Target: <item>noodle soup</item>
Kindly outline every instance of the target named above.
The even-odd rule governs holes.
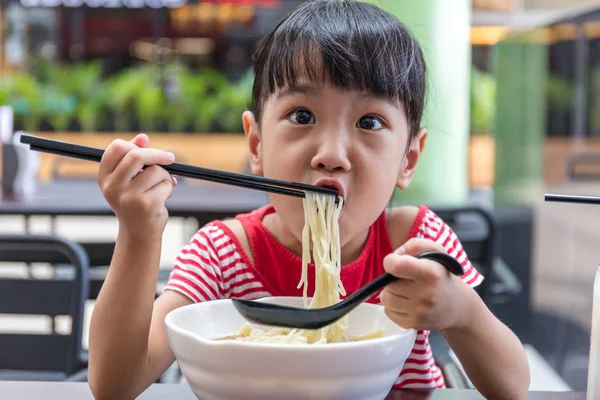
[[[298,288],[303,287],[303,304],[305,308],[324,308],[338,303],[346,293],[340,278],[341,266],[341,260],[339,226],[338,220],[343,206],[343,197],[336,198],[332,196],[311,192],[306,192],[303,201],[305,221],[302,237],[302,271]],[[363,340],[382,337],[385,332],[381,331],[368,332],[359,336],[347,337],[345,333],[348,327],[347,315],[336,322],[323,328],[315,330],[302,330],[273,327],[269,329],[254,328],[249,324],[245,324],[236,335],[232,335],[232,339],[264,343],[317,344]],[[315,291],[309,304],[308,301],[308,264],[313,260],[315,267]]]
[[[323,345],[294,342],[264,342],[243,340],[237,336],[246,322],[229,298],[212,301],[191,304],[171,311],[165,319],[170,345],[186,380],[199,399],[275,400],[280,399],[356,400],[385,398],[397,378],[414,344],[417,332],[398,326],[388,318],[382,306],[363,302],[348,314],[348,328],[345,332],[345,341],[329,342]],[[265,297],[256,301],[302,308],[304,299],[300,297]],[[382,332],[383,336],[366,340],[357,340],[371,332]],[[270,329],[255,324],[254,329]]]
[[[249,324],[244,324],[237,334],[217,338],[214,340],[242,340],[260,343],[283,343],[298,344],[329,343],[324,341],[313,342],[309,342],[307,336],[303,335],[293,335],[293,329],[273,327],[268,329],[254,328]],[[385,334],[384,328],[380,328],[366,333],[352,336],[344,336],[341,341],[349,342],[373,339],[383,337]]]

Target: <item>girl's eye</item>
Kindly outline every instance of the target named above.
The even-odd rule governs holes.
[[[382,129],[383,125],[379,119],[375,117],[371,116],[363,116],[357,123],[357,127],[361,129],[368,130],[377,130]]]
[[[304,125],[309,124],[313,124],[315,123],[315,119],[312,113],[306,110],[302,109],[297,109],[299,110],[294,110],[290,115],[290,120],[295,123],[298,124]]]

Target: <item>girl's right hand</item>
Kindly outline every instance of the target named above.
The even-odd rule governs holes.
[[[100,163],[97,179],[100,189],[119,220],[119,229],[131,237],[138,238],[146,238],[161,237],[168,219],[168,212],[164,204],[171,196],[177,180],[160,166],[174,163],[174,155],[162,150],[149,148],[149,138],[142,133],[129,142],[119,139],[112,142],[105,151]]]

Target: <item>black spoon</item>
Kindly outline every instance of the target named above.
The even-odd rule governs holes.
[[[329,325],[337,321],[356,307],[389,284],[401,279],[387,273],[384,273],[367,284],[350,296],[338,303],[325,308],[310,309],[278,305],[250,300],[232,299],[235,308],[249,321],[264,325],[303,329],[318,329]],[[459,262],[454,258],[444,253],[436,252],[426,252],[415,257],[420,258],[426,258],[439,262],[451,273],[458,276],[463,275],[464,271]]]

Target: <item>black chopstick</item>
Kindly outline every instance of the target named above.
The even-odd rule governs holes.
[[[202,167],[181,163],[175,163],[162,167],[170,173],[176,175],[258,190],[298,197],[305,197],[305,190],[324,194],[337,196],[337,190],[328,188],[294,182],[284,181],[247,174],[236,173]],[[31,150],[95,162],[100,162],[104,153],[102,149],[23,134],[20,138],[20,143],[29,144]]]
[[[583,204],[593,204],[600,205],[600,197],[590,196],[573,195],[553,194],[545,194],[545,201],[552,202],[574,203]]]
[[[288,189],[280,187],[267,185],[259,182],[249,182],[242,180],[238,180],[231,178],[221,177],[208,174],[206,175],[183,170],[176,170],[176,168],[165,168],[169,170],[173,169],[170,172],[179,176],[188,177],[196,179],[200,179],[213,182],[233,185],[246,188],[272,192],[275,193],[299,197],[303,197],[303,191],[292,189]],[[36,151],[43,152],[80,159],[90,161],[97,162],[101,162],[101,156],[93,155],[92,152],[84,153],[75,153],[71,151],[63,150],[50,149],[38,146],[31,145],[29,149]],[[103,151],[99,149],[92,149],[95,150]]]

